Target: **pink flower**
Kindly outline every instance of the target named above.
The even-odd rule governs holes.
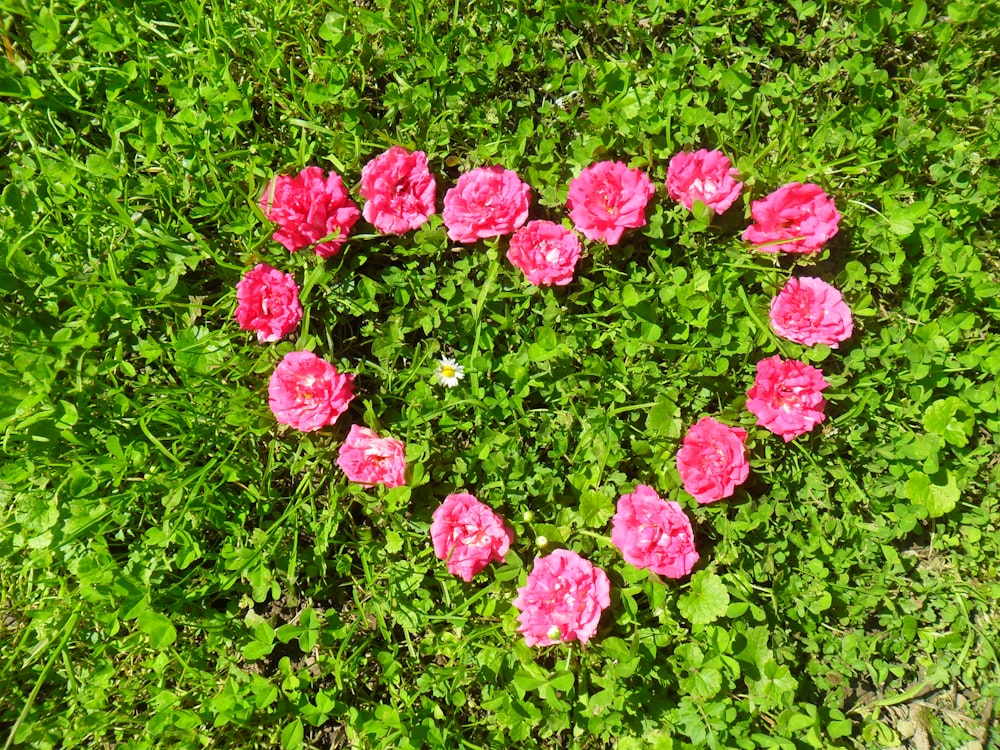
[[[426,153],[422,151],[411,152],[399,146],[393,146],[385,152],[371,160],[363,167],[360,192],[366,201],[363,211],[364,218],[380,232],[386,234],[402,234],[423,224],[435,211],[436,180],[428,168]]]
[[[281,272],[266,263],[261,263],[246,273],[237,284],[237,306],[234,316],[242,329],[256,331],[259,342],[274,342],[294,330],[302,318],[302,310],[298,297],[299,289],[292,275]]]
[[[656,191],[649,179],[640,169],[630,169],[622,162],[605,161],[596,163],[586,168],[570,182],[567,203],[569,214],[577,230],[590,240],[595,241],[603,240],[609,245],[618,244],[625,229],[640,227],[646,224],[645,207]]]
[[[296,177],[280,175],[272,179],[260,200],[260,207],[266,217],[280,226],[272,237],[292,252],[315,243],[315,254],[324,258],[336,255],[345,243],[351,228],[361,215],[345,189],[340,176],[332,172],[325,179],[321,168],[312,166],[304,168]],[[319,241],[331,235],[337,235],[324,242]]]
[[[619,499],[616,512],[613,518],[612,543],[622,551],[625,561],[641,569],[648,568],[657,574],[671,578],[681,578],[688,575],[700,556],[695,549],[693,531],[689,520],[679,503],[661,500],[653,488],[639,484],[633,493],[624,495]]]
[[[334,366],[307,350],[287,353],[274,370],[269,382],[269,405],[278,422],[305,432],[314,431],[331,424],[345,411],[353,396],[353,374],[339,374]]]
[[[460,176],[455,186],[445,194],[442,218],[451,240],[463,243],[473,243],[479,239],[509,234],[527,221],[531,197],[529,185],[521,181],[516,172],[497,166],[474,169]]]
[[[516,231],[510,240],[507,256],[510,262],[524,272],[529,282],[536,285],[567,285],[572,281],[574,270],[581,253],[581,244],[575,233],[556,223],[549,221],[532,221]]]
[[[738,170],[732,167],[729,158],[719,151],[702,149],[692,153],[680,151],[670,160],[667,173],[667,186],[669,196],[691,211],[695,201],[700,201],[709,207],[717,214],[723,214],[740,195],[744,183],[735,181],[734,176],[738,176]]]
[[[726,426],[710,417],[704,417],[689,429],[677,454],[677,467],[687,492],[693,496],[699,504],[710,503],[734,494],[735,488],[747,479],[749,472],[744,445],[747,435],[744,429]]]
[[[743,232],[743,239],[757,245],[759,250],[769,252],[809,253],[818,251],[824,243],[836,234],[841,216],[836,210],[834,203],[819,185],[794,182],[783,186],[761,200],[753,201],[751,211],[754,223]]]
[[[391,438],[381,438],[370,429],[353,424],[345,441],[339,449],[337,463],[350,481],[366,485],[381,484],[389,488],[405,485],[405,476],[404,443]]]
[[[557,642],[579,640],[585,644],[596,632],[603,610],[610,605],[610,582],[605,572],[574,552],[566,550],[556,550],[546,557],[535,557],[534,566],[527,578],[525,586],[518,588],[518,595],[513,604],[520,612],[517,619],[521,624],[518,631],[524,635],[526,644],[546,646]]]
[[[431,532],[435,554],[440,559],[446,561],[449,572],[468,582],[491,562],[502,562],[512,539],[502,519],[487,506],[468,493],[449,494],[434,513]]]
[[[747,392],[747,409],[758,418],[757,424],[781,436],[787,442],[799,435],[810,431],[825,418],[824,410],[826,402],[820,392],[829,385],[819,369],[795,360],[782,360],[779,354],[757,363],[757,374],[754,384]]]
[[[788,280],[784,288],[772,301],[770,309],[770,320],[773,330],[779,335],[789,340],[808,346],[822,343],[837,349],[840,342],[850,338],[853,332],[853,322],[851,312],[837,289],[818,278],[808,277],[793,278]]]

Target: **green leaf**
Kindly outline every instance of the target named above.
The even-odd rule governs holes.
[[[513,681],[515,686],[520,690],[524,692],[528,692],[537,690],[548,683],[547,676],[537,667],[533,669],[534,665],[525,665],[525,669],[521,670],[514,675]],[[537,673],[530,675],[529,671]]]
[[[950,470],[941,470],[931,476],[919,471],[912,474],[903,489],[903,495],[918,505],[923,505],[927,510],[930,517],[939,517],[953,510],[961,495],[956,478]]]
[[[385,543],[385,551],[390,554],[394,554],[399,552],[403,548],[404,544],[402,536],[396,530],[390,530],[386,532]]]
[[[695,200],[692,205],[692,213],[697,224],[706,227],[710,222],[714,213],[715,212],[703,202],[699,200]]]
[[[36,99],[41,98],[45,95],[35,78],[24,75],[16,78],[8,75],[0,79],[0,96],[21,98],[26,99]]]
[[[119,616],[125,620],[136,619],[144,611],[148,608],[148,600],[145,592],[139,592],[126,597],[122,601],[119,611]]]
[[[324,21],[319,30],[319,36],[324,40],[335,44],[347,33],[347,19],[341,12],[331,11],[326,14]]]
[[[65,400],[61,400],[59,405],[63,408],[63,413],[56,425],[58,429],[67,429],[76,424],[79,419],[78,411],[74,404]]]
[[[691,674],[680,679],[679,683],[681,688],[685,691],[696,701],[702,701],[712,697],[718,693],[722,685],[722,676],[718,670],[711,668],[692,670]]]
[[[304,732],[303,722],[299,719],[295,719],[286,726],[282,732],[280,740],[283,750],[297,750],[303,746]]]
[[[275,632],[279,641],[283,643],[288,643],[292,640],[299,637],[305,630],[302,626],[290,623],[287,623],[278,627]]]
[[[761,670],[761,678],[750,682],[750,698],[752,703],[758,707],[767,710],[791,705],[798,684],[795,678],[791,676],[789,668],[784,665],[778,665],[776,661],[770,660],[764,664]]]
[[[251,687],[255,700],[255,705],[258,710],[265,708],[273,703],[278,697],[278,688],[259,675],[254,674],[251,678]]]
[[[558,348],[558,338],[554,330],[548,327],[539,327],[535,333],[535,340],[538,346],[547,351],[552,351]]]
[[[535,523],[531,526],[536,539],[544,536],[548,541],[549,545],[563,544],[567,537],[566,529],[553,524],[543,523]]]
[[[108,158],[101,154],[94,153],[88,156],[86,162],[87,170],[98,177],[107,178],[112,178],[120,176],[121,172]]]
[[[898,215],[895,215],[889,218],[889,225],[890,231],[899,236],[904,237],[910,235],[914,230],[914,224],[909,219]]]
[[[851,721],[846,719],[829,721],[826,726],[826,730],[829,735],[834,738],[841,738],[851,736],[853,732],[853,725]]]
[[[695,625],[702,625],[710,623],[723,616],[728,608],[730,598],[725,585],[721,578],[714,573],[707,571],[699,571],[692,576],[688,593],[679,597],[678,606],[681,615]]]
[[[815,717],[797,710],[793,707],[783,712],[782,717],[784,730],[790,733],[799,733],[803,730],[814,725],[816,721]]]
[[[759,667],[772,658],[772,652],[768,646],[769,632],[765,626],[757,626],[747,630],[743,636],[747,643],[742,650],[735,655],[739,661]]]
[[[22,250],[15,246],[8,251],[6,259],[6,266],[17,279],[25,282],[32,283],[38,280],[43,275],[43,270],[39,264],[31,257]]]
[[[567,692],[573,689],[575,679],[574,674],[566,670],[561,670],[554,674],[549,681],[549,685],[562,692]]]
[[[978,15],[978,8],[976,3],[970,3],[954,2],[947,5],[947,14],[954,22],[958,23],[976,19]]]
[[[253,640],[242,649],[243,656],[248,660],[253,660],[261,658],[269,654],[273,651],[274,645],[275,632],[271,625],[265,621],[262,620],[253,626]]]
[[[675,402],[665,397],[660,396],[647,414],[646,425],[648,430],[668,438],[680,438],[683,425],[680,411]]]
[[[303,653],[310,653],[313,649],[318,641],[320,623],[314,609],[310,607],[303,610],[300,615],[299,624],[305,630],[299,636],[299,645]]]
[[[176,629],[167,617],[150,609],[146,609],[138,615],[137,622],[140,630],[149,636],[151,647],[160,651],[176,641]]]
[[[559,347],[559,343],[558,338],[554,330],[548,327],[541,327],[535,330],[535,342],[530,345],[528,349],[528,355],[534,361],[544,361],[550,359],[555,356]]]
[[[253,641],[243,647],[242,652],[243,657],[250,662],[261,658],[269,654],[273,651],[273,644],[268,644],[258,641]]]
[[[30,33],[31,44],[35,52],[44,54],[55,50],[61,37],[61,30],[59,20],[51,10],[44,8],[35,16],[35,26]]]
[[[175,362],[178,366],[190,369],[203,374],[208,373],[221,365],[226,360],[228,342],[220,335],[203,326],[196,326],[181,331],[177,336],[174,344],[175,348]]]
[[[116,52],[128,46],[129,40],[127,36],[123,37],[124,28],[120,27],[113,28],[109,20],[103,16],[96,19],[87,31],[88,40],[97,52],[108,53]]]
[[[633,284],[626,284],[623,288],[621,294],[622,304],[626,307],[630,308],[636,306],[641,300],[640,296]]]
[[[21,496],[18,501],[15,512],[15,518],[29,534],[37,534],[46,531],[56,525],[60,516],[57,498],[47,497],[41,493]]]
[[[910,27],[915,29],[922,27],[927,15],[927,6],[925,0],[913,0],[907,15],[907,22]]]
[[[924,428],[929,432],[941,436],[948,442],[957,447],[964,447],[973,433],[974,425],[974,412],[967,402],[957,397],[950,397],[933,402],[926,410],[923,419]]]
[[[587,490],[582,493],[579,513],[583,520],[588,526],[596,528],[603,527],[615,512],[615,506],[611,499],[602,493],[591,490]]]
[[[383,501],[386,511],[392,513],[399,511],[408,505],[412,491],[410,486],[406,485],[402,485],[388,490],[384,496]]]

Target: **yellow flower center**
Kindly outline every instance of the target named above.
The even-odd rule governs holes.
[[[441,365],[441,373],[442,377],[447,378],[452,378],[455,376],[456,372],[455,368],[451,366],[445,365]]]

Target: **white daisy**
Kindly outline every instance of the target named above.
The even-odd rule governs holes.
[[[464,367],[458,364],[455,359],[444,357],[439,361],[434,373],[434,378],[437,383],[449,387],[453,387],[457,386],[460,380],[464,378]]]

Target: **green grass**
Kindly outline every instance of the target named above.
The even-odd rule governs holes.
[[[264,3],[253,0],[51,3],[1,0],[4,52],[0,59],[0,426],[0,741],[11,747],[783,747],[1000,744],[993,706],[1000,696],[999,283],[1000,88],[997,79],[1000,14],[994,4],[882,0],[857,3],[653,0],[643,3]],[[402,239],[358,234],[329,261],[277,246],[256,202],[270,177],[315,164],[341,173],[355,198],[363,163],[395,142],[427,151],[442,196],[463,170],[499,162],[533,185],[533,218],[563,218],[568,180],[596,159],[619,158],[647,171],[659,187],[643,227],[613,249],[589,243],[570,287],[535,290],[504,259],[505,241],[453,248],[438,217]],[[524,647],[511,604],[542,537],[585,555],[612,577],[613,602],[590,646]],[[661,583],[623,563],[607,534],[616,499],[643,482],[689,510],[702,558],[693,580]],[[821,183],[843,214],[840,233],[817,258],[754,255],[739,239],[751,201],[792,180]],[[267,379],[283,353],[308,347],[357,377],[357,398],[335,427],[307,435],[278,427],[267,406]],[[789,444],[756,426],[743,404],[758,360],[777,353],[811,360],[831,381],[827,422]],[[449,491],[468,489],[503,515],[517,534],[510,556],[466,584],[449,574],[430,548],[430,515]],[[685,430],[706,413],[748,428],[752,475],[734,499],[698,508],[682,490],[673,459]],[[855,315],[856,335],[837,351],[778,341],[766,325],[769,300],[792,272],[821,276],[842,290]],[[666,197],[666,162],[682,147],[722,148],[746,179],[745,198],[707,227]],[[307,317],[281,344],[261,345],[234,323],[235,282],[260,260],[297,276]],[[390,491],[349,487],[333,460],[350,422],[365,423],[406,442],[411,486]],[[439,356],[457,355],[469,374],[454,391],[434,386],[430,375]],[[690,620],[710,581],[723,583],[728,602],[708,624]]]

